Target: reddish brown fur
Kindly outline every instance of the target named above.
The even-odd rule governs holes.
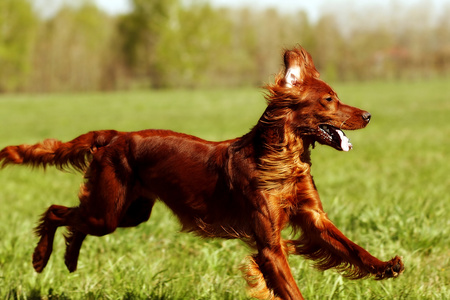
[[[1,167],[11,164],[27,164],[33,166],[54,165],[61,169],[72,167],[85,173],[85,183],[80,192],[80,205],[76,207],[50,206],[43,215],[35,233],[41,238],[33,255],[33,265],[37,272],[42,272],[51,254],[54,235],[58,226],[67,226],[65,263],[70,272],[75,271],[81,246],[86,235],[102,236],[113,232],[118,227],[136,226],[149,218],[154,202],[159,199],[172,209],[185,230],[206,237],[240,238],[257,251],[243,269],[249,284],[256,291],[253,295],[260,298],[303,299],[291,273],[287,259],[287,254],[298,254],[315,261],[315,266],[322,270],[334,268],[350,278],[374,277],[380,279],[398,276],[403,270],[403,263],[398,256],[384,263],[345,237],[331,222],[324,211],[310,172],[310,150],[316,141],[339,149],[339,143],[327,141],[319,129],[319,125],[330,125],[336,128],[352,130],[365,127],[371,118],[369,113],[341,103],[333,90],[321,80],[310,55],[299,47],[284,53],[285,70],[278,75],[274,84],[267,86],[268,107],[255,127],[241,138],[219,142],[210,142],[192,136],[165,130],[147,130],[136,132],[98,131],[88,133],[66,143],[50,139],[32,146],[23,145],[5,147],[0,153]],[[296,239],[283,241],[281,230],[289,225],[301,235]]]

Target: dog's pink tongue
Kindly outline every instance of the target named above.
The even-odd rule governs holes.
[[[347,152],[348,151],[351,149],[352,149],[352,145],[349,140],[344,134],[341,130],[337,130],[338,135],[339,134],[341,141],[341,148],[342,150]]]

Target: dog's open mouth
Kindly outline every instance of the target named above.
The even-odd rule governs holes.
[[[318,142],[324,144],[331,146],[337,150],[348,151],[352,149],[352,145],[347,137],[344,132],[333,126],[324,124],[319,126],[318,135]]]

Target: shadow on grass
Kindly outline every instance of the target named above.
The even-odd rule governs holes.
[[[74,298],[68,296],[63,293],[59,294],[54,293],[53,289],[49,289],[47,293],[42,293],[40,288],[33,288],[27,293],[25,293],[21,290],[17,288],[11,288],[6,294],[5,300],[40,300],[44,299],[55,300],[62,300],[83,299],[88,300],[105,299],[105,296],[100,293],[98,294],[90,292],[82,296]],[[138,292],[134,291],[127,291],[122,297],[117,299],[126,300],[167,300],[169,299],[180,300],[169,295],[162,295],[160,294],[156,295],[152,293],[149,295],[144,295]]]
[[[16,288],[12,288],[7,292],[5,300],[23,300],[21,299],[34,300],[48,299],[57,300],[70,300],[71,298],[67,296],[63,293],[59,295],[60,294],[54,294],[53,289],[49,289],[48,293],[45,295],[45,299],[41,293],[41,289],[39,288],[34,288],[32,289],[27,293],[26,294],[22,291]]]
[[[145,296],[133,291],[130,291],[126,292],[122,299],[123,300],[135,300],[133,299],[142,300],[159,300],[176,299],[167,295],[155,295],[152,293],[151,295],[147,295]]]

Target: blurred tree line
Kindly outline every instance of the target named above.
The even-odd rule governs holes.
[[[411,79],[450,75],[450,6],[444,7],[437,17],[424,1],[407,10],[354,13],[343,10],[332,13],[325,13],[313,22],[305,12],[282,13],[274,9],[265,10],[217,8],[203,1],[161,0],[132,0],[133,10],[127,14],[116,16],[107,15],[87,0],[78,6],[64,6],[55,15],[45,18],[38,16],[28,0],[0,0],[0,92],[26,91],[32,92],[104,90],[139,88],[175,88],[258,86],[269,81],[271,76],[281,68],[281,50],[300,43],[313,55],[317,68],[327,80]]]

